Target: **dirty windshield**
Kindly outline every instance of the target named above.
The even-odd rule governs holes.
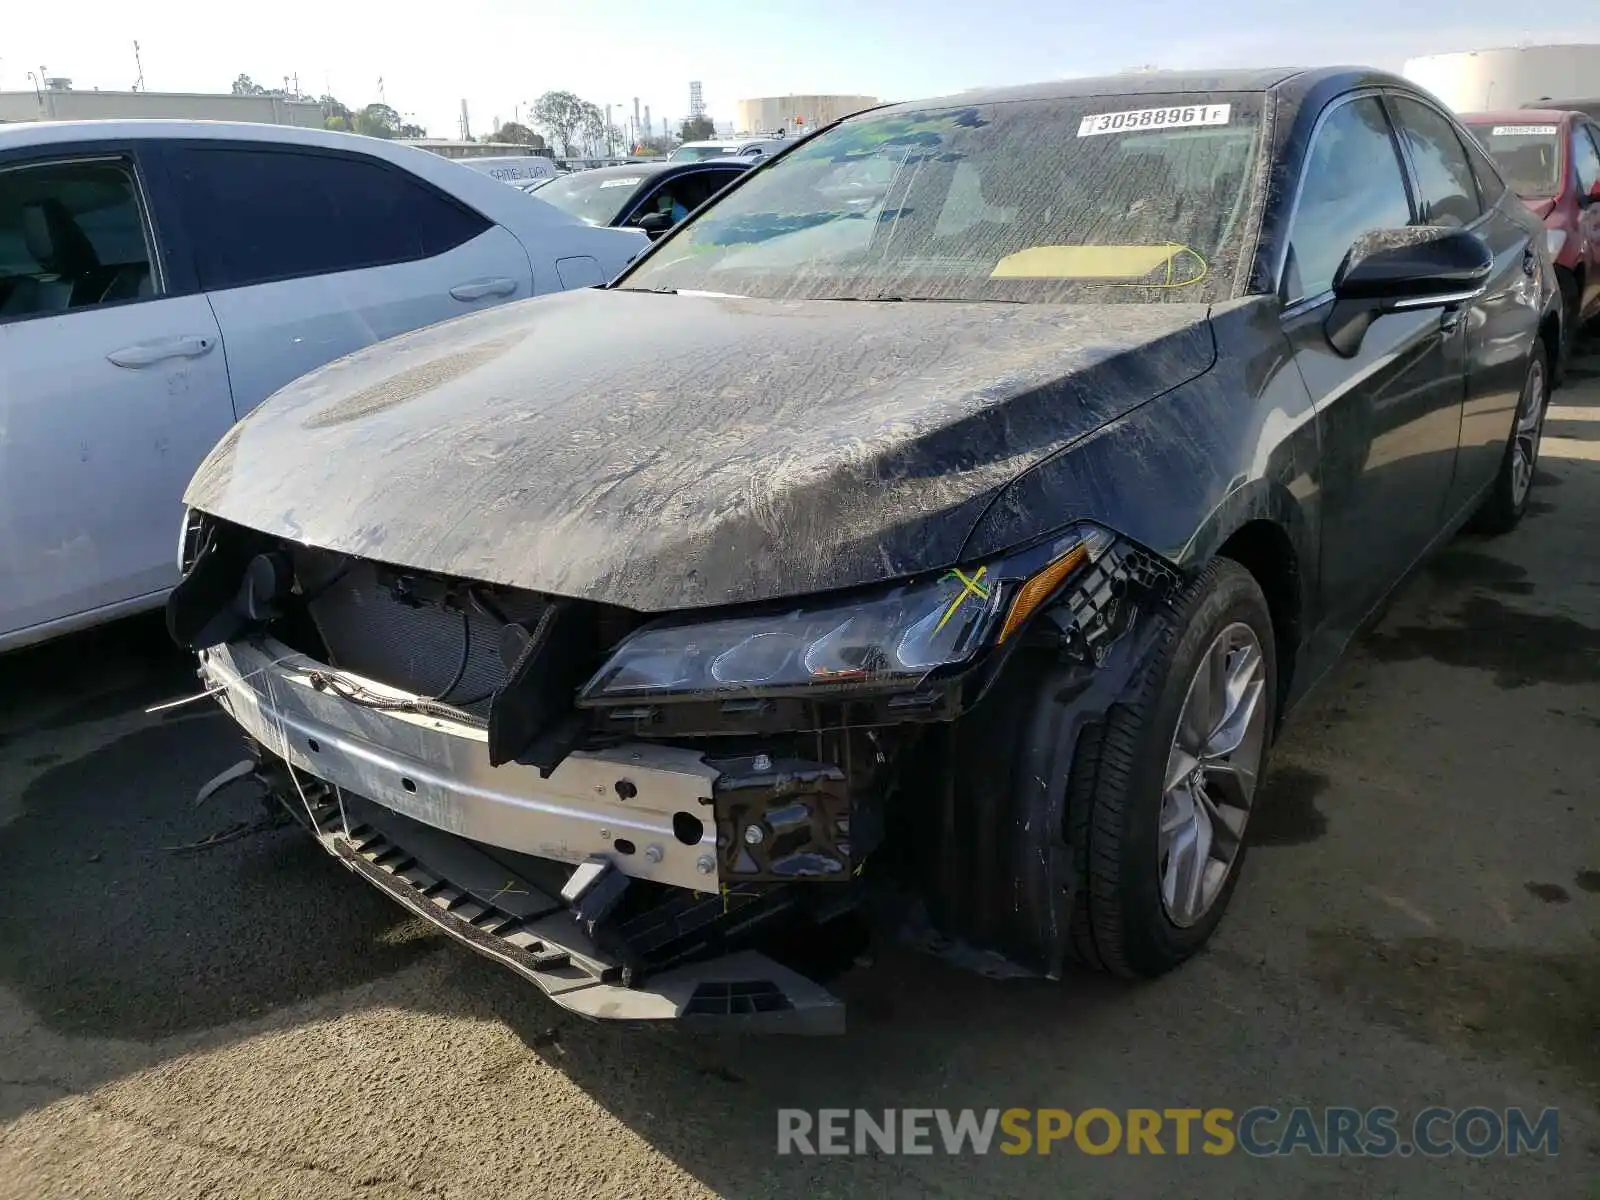
[[[1560,190],[1559,126],[1546,122],[1502,122],[1471,122],[1468,127],[1488,152],[1512,189],[1521,198],[1536,199],[1556,196]]]
[[[538,198],[592,225],[607,225],[620,215],[623,207],[634,195],[639,187],[652,172],[625,168],[619,170],[600,168],[559,177],[537,189]]]
[[[619,284],[629,289],[693,289],[772,298],[1133,302],[1208,300],[1227,295],[1255,185],[1260,119],[1259,95],[1216,93],[1015,101],[862,115],[818,136],[767,167],[669,240]]]

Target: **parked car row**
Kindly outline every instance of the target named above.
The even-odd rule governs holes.
[[[161,603],[177,578],[171,542],[183,488],[203,456],[236,421],[289,381],[341,355],[433,322],[529,296],[606,282],[648,243],[638,230],[598,229],[485,175],[423,151],[370,138],[252,124],[102,121],[0,126],[0,581],[0,651]]]
[[[1502,113],[1468,113],[1461,118],[1485,147],[1508,182],[1533,213],[1544,221],[1548,249],[1554,261],[1565,310],[1566,351],[1580,326],[1600,315],[1600,121],[1582,112],[1520,109]]]
[[[700,161],[621,165],[591,169],[542,183],[533,189],[538,198],[591,225],[638,228],[652,238],[662,235],[752,167],[750,159],[711,159]]]
[[[878,903],[918,915],[962,955],[1054,978],[1069,959],[1128,978],[1170,971],[1208,943],[1237,884],[1276,731],[1408,571],[1465,524],[1505,533],[1527,509],[1567,313],[1548,234],[1477,139],[1425,92],[1382,71],[1133,73],[893,105],[849,117],[733,180],[608,284],[479,312],[359,350],[293,381],[223,436],[190,483],[169,627],[248,738],[247,770],[343,863],[400,904],[589,1017],[835,1030],[840,1002],[782,953],[797,926],[825,942]],[[625,168],[544,184],[599,226],[696,177]]]

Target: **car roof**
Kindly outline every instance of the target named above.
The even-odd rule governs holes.
[[[726,164],[719,163],[716,159],[691,162],[679,161],[663,161],[633,164],[621,164],[595,168],[573,173],[585,180],[604,180],[616,178],[653,178],[659,175],[685,173],[722,165],[744,167],[751,165],[737,158],[730,158]]]
[[[1247,92],[1274,92],[1294,104],[1315,89],[1334,91],[1367,86],[1397,87],[1420,92],[1416,85],[1393,73],[1357,65],[1340,65],[1316,68],[1264,67],[1206,71],[1184,70],[1135,71],[1107,75],[1070,78],[1008,87],[978,88],[939,97],[895,103],[866,111],[911,111],[933,105],[954,105],[1016,101],[1071,99],[1177,93]]]
[[[463,163],[510,164],[517,164],[535,160],[542,160],[553,164],[554,160],[545,156],[536,154],[525,155],[497,155],[469,156],[452,160]]]
[[[1087,76],[1003,87],[978,88],[927,100],[900,102],[886,107],[892,111],[921,107],[934,103],[987,103],[1017,100],[1044,100],[1184,92],[1241,91],[1263,92],[1297,73],[1291,68],[1243,69],[1207,72],[1183,71],[1140,71],[1098,76]]]
[[[387,161],[459,197],[496,222],[524,226],[536,223],[553,227],[581,224],[576,218],[499,181],[488,174],[418,147],[357,134],[260,123],[171,119],[110,119],[102,120],[25,122],[0,124],[0,151],[89,142],[127,142],[158,139],[215,140],[309,147],[354,152]]]
[[[378,153],[377,147],[409,152],[418,148],[358,134],[255,122],[218,121],[183,119],[103,119],[23,122],[0,124],[0,149],[94,139],[204,138],[267,142],[352,149],[357,148],[368,153]]]
[[[685,142],[681,143],[678,148],[736,147],[759,141],[780,141],[784,139],[771,135],[759,134],[745,137],[709,139]]]

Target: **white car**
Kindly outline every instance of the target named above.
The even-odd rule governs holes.
[[[777,154],[793,143],[783,137],[749,137],[685,142],[674,149],[667,157],[669,162],[702,161],[719,157],[730,156],[759,160]]]
[[[639,231],[595,228],[494,179],[422,150],[360,136],[255,124],[184,121],[88,121],[0,125],[0,652],[159,604],[177,579],[172,536],[184,487],[202,458],[235,423],[277,388],[331,360],[402,332],[511,300],[605,282],[650,243]]]
[[[521,156],[486,156],[452,160],[459,165],[488,175],[502,182],[519,186],[536,181],[548,181],[562,173],[552,160],[541,155],[534,154]]]

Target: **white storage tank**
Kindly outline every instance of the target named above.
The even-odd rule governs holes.
[[[1542,101],[1572,101],[1600,96],[1600,44],[1564,44],[1475,50],[1424,56],[1408,60],[1401,71],[1405,77],[1439,97],[1446,105],[1459,112],[1517,109]]]

